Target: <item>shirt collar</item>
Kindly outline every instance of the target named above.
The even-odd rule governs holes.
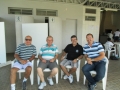
[[[45,45],[48,47],[48,44]],[[52,43],[52,45],[50,47],[54,45]]]

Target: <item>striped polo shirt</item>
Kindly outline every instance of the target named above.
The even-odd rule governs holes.
[[[55,57],[56,54],[58,54],[58,49],[56,45],[52,44],[50,47],[46,44],[47,45],[43,45],[40,50],[40,55],[41,55],[43,59],[48,60],[49,60]]]
[[[36,55],[37,51],[36,53],[36,47],[33,45],[32,44],[28,46],[24,43],[23,43],[19,45],[16,50],[15,53],[19,55],[20,58],[24,60],[29,60],[27,59],[31,58],[32,55]]]
[[[83,54],[87,54],[89,58],[93,58],[91,59],[97,58],[100,54],[100,52],[104,52],[104,49],[102,45],[100,44],[102,43],[97,42],[93,42],[92,46],[91,47],[87,44],[85,44],[85,46],[83,48]],[[105,61],[105,58],[101,59],[104,61]]]

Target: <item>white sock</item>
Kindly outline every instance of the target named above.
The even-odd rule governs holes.
[[[15,90],[15,84],[11,84],[11,90]]]
[[[23,82],[28,80],[24,77]]]

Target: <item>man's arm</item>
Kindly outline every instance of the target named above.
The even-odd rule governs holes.
[[[62,55],[61,60],[65,59],[67,53],[64,51],[63,51]]]
[[[20,58],[18,54],[14,54],[14,57],[18,60],[20,60],[18,61],[22,64],[26,64],[27,62],[27,60],[24,60]]]
[[[14,56],[17,60],[21,61],[22,60],[19,56],[18,54],[14,54]]]
[[[38,55],[38,59],[42,61],[43,60],[44,60],[40,54]]]
[[[56,54],[54,58],[50,60],[50,62],[54,62],[58,57],[58,54]]]
[[[35,59],[35,55],[33,55],[27,60],[31,61]]]
[[[90,61],[98,61],[102,60],[105,56],[105,53],[103,52],[98,53],[101,54],[96,58],[95,58]]]

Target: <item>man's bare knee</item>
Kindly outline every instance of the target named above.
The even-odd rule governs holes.
[[[26,71],[30,72],[32,69],[32,67],[28,66],[26,69]]]
[[[53,67],[52,72],[57,73],[58,73],[58,68],[54,68]]]
[[[11,68],[11,73],[15,73],[20,69],[17,68]]]

